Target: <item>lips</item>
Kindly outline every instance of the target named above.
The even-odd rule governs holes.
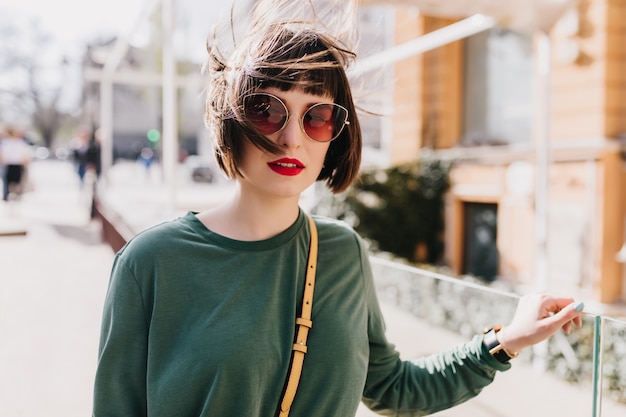
[[[289,176],[293,176],[297,175],[305,168],[303,163],[296,159],[288,158],[282,158],[268,163],[268,166],[275,172],[281,175]]]

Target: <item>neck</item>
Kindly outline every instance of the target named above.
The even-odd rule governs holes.
[[[265,198],[242,193],[239,187],[233,197],[221,205],[199,214],[198,218],[211,230],[219,234],[236,240],[251,241],[268,239],[284,231],[296,221],[299,213],[298,198]]]

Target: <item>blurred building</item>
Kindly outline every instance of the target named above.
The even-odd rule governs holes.
[[[148,46],[141,48],[129,46],[119,64],[114,75],[112,105],[113,111],[112,142],[114,158],[137,159],[143,148],[150,147],[158,153],[161,147],[160,139],[163,121],[162,94],[160,71],[160,51]],[[199,136],[204,134],[203,111],[199,65],[195,63],[181,61],[177,63],[181,86],[178,97],[179,117],[179,126],[178,139],[181,155],[196,154]],[[116,46],[117,38],[89,45],[83,59],[83,70],[84,80],[82,102],[84,123],[98,127],[100,123],[101,103],[101,83],[103,67]]]
[[[512,27],[507,22],[424,53],[416,54],[393,64],[393,81],[390,85],[391,103],[391,136],[384,149],[391,164],[415,160],[426,151],[435,157],[452,161],[451,185],[446,208],[446,262],[458,273],[467,273],[481,268],[479,252],[489,251],[497,257],[495,272],[499,278],[541,289],[572,293],[606,304],[624,302],[626,298],[625,259],[618,254],[626,238],[626,48],[626,4],[616,0],[583,0],[574,4],[547,34],[550,70],[548,83],[541,86],[541,48],[546,45],[538,31]],[[462,9],[472,3],[459,1],[437,2],[414,0],[384,2],[362,1],[365,5],[393,5],[393,30],[396,46],[430,33],[464,19]],[[548,169],[541,169],[540,157],[543,148]],[[438,7],[447,9],[444,17],[436,13]],[[518,2],[520,7],[541,2]],[[460,12],[454,18],[455,4]]]

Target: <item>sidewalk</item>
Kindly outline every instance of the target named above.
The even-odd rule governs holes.
[[[80,191],[70,164],[54,161],[41,161],[33,164],[31,173],[36,189],[12,207],[0,206],[0,343],[0,416],[17,417],[64,416],[75,417],[90,415],[93,378],[95,370],[101,311],[114,252],[100,240],[100,223],[89,219],[90,195]],[[436,414],[441,417],[462,417],[592,416],[591,389],[576,387],[535,371],[521,362],[517,362],[511,371],[499,374],[495,383],[485,389],[480,396],[458,407]],[[147,175],[132,163],[115,165],[107,187],[101,191],[104,202],[135,232],[190,210],[200,210],[221,201],[233,188],[225,183],[217,185],[188,183],[181,179],[181,187],[173,205],[161,187],[156,171]],[[395,343],[404,358],[408,359],[445,349],[463,341],[454,333],[431,327],[394,306],[383,304],[390,340]],[[602,417],[624,417],[626,407],[618,407],[604,402]],[[26,234],[2,235],[2,231],[21,228]],[[357,417],[377,416],[361,406]]]
[[[71,165],[54,161],[33,162],[30,174],[36,188],[23,196],[21,201],[10,204],[0,203],[0,417],[33,417],[52,416],[75,417],[91,415],[91,400],[99,334],[99,324],[113,253],[109,247],[101,242],[99,224],[89,220],[89,196],[81,193]],[[15,230],[21,230],[27,234],[6,234]]]

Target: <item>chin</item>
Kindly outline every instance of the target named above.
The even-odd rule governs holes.
[[[304,184],[278,184],[274,187],[272,187],[271,192],[275,195],[279,197],[286,198],[298,198],[314,183],[308,183]]]

